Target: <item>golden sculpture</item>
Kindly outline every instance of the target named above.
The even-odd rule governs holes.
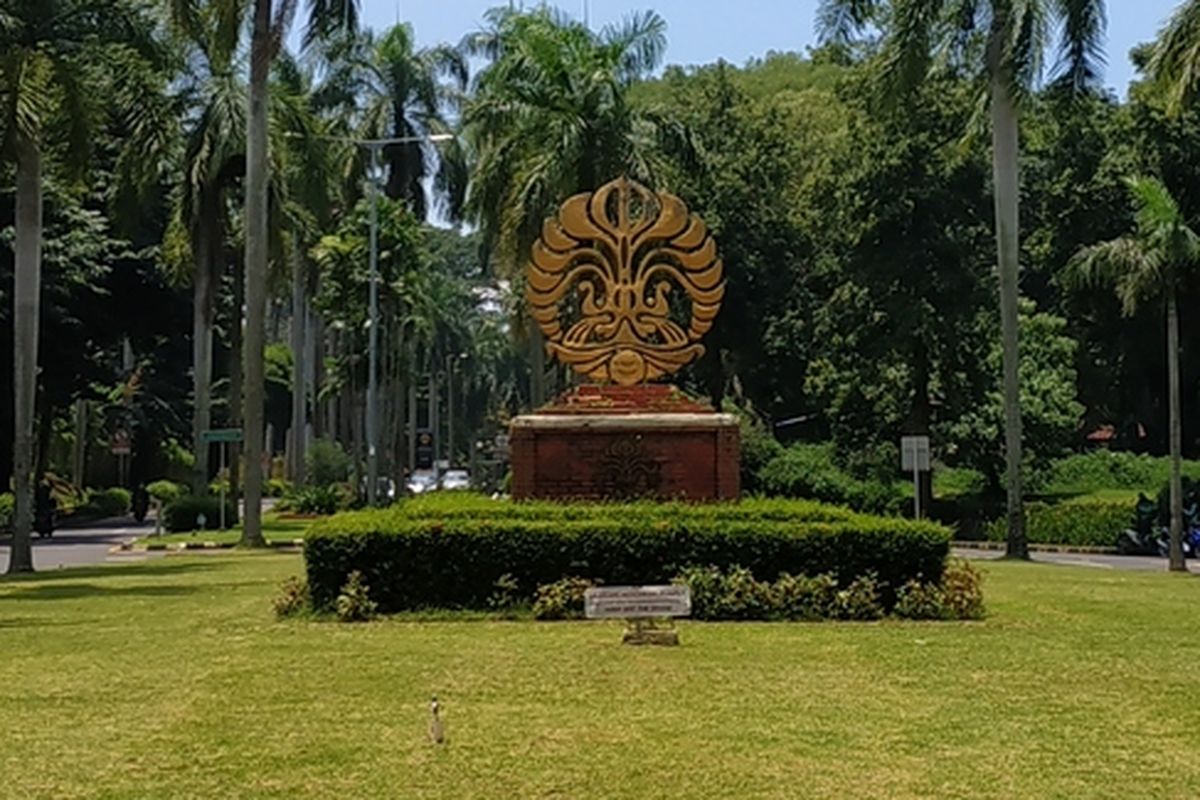
[[[575,195],[563,203],[556,217],[546,221],[527,268],[527,295],[534,317],[547,340],[547,350],[577,371],[597,380],[631,385],[673,373],[705,352],[699,340],[711,327],[724,293],[723,266],[706,226],[675,195],[654,191],[622,176],[591,193]],[[667,299],[674,287],[682,289],[690,303],[690,320],[681,322],[687,310],[681,302],[674,315]]]

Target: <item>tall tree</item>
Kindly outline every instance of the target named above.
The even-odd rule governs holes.
[[[598,33],[547,8],[528,13],[496,8],[489,16],[490,29],[463,42],[467,52],[493,59],[476,78],[473,98],[466,104],[463,119],[467,142],[475,160],[466,202],[467,214],[482,230],[485,244],[504,275],[517,273],[546,216],[567,196],[592,189],[622,173],[652,184],[665,151],[685,152],[687,140],[678,127],[628,102],[627,92],[632,83],[648,74],[660,63],[666,45],[665,22],[652,12],[631,16],[621,25],[606,27]],[[532,341],[534,404],[541,403],[542,346],[535,331]]]
[[[1155,178],[1139,177],[1128,181],[1135,208],[1135,229],[1134,234],[1083,248],[1073,260],[1068,275],[1079,285],[1102,283],[1113,285],[1126,314],[1133,314],[1142,303],[1152,298],[1161,298],[1165,304],[1169,403],[1169,444],[1171,460],[1169,569],[1186,571],[1182,546],[1182,427],[1180,407],[1179,321],[1178,295],[1182,278],[1200,265],[1200,237],[1188,224],[1178,204],[1163,184]]]
[[[264,401],[265,397],[264,366],[266,287],[268,260],[268,128],[269,82],[271,65],[289,29],[295,9],[295,0],[282,0],[273,13],[273,0],[254,0],[251,25],[250,74],[248,97],[245,197],[245,267],[246,297],[244,415],[246,473],[245,478],[245,517],[241,543],[250,546],[263,546],[261,511],[263,472]],[[306,43],[345,32],[357,26],[358,0],[310,0],[309,24],[305,36]]]
[[[320,103],[340,111],[350,123],[350,133],[362,139],[402,139],[382,146],[382,160],[388,171],[384,191],[389,198],[408,200],[418,220],[427,217],[425,180],[432,177],[436,201],[453,218],[459,214],[465,190],[465,167],[462,152],[453,138],[437,144],[429,138],[452,132],[448,117],[458,112],[468,75],[464,54],[445,45],[417,49],[412,25],[398,23],[377,37],[369,31],[333,42],[323,53],[329,71],[316,97]],[[430,166],[436,162],[437,170],[430,176]]]
[[[995,214],[1002,340],[1008,537],[1007,556],[1028,559],[1023,512],[1021,464],[1022,435],[1019,378],[1019,104],[1040,80],[1045,51],[1054,31],[1060,33],[1059,82],[1079,93],[1094,88],[1103,59],[1101,48],[1105,24],[1104,0],[822,0],[818,21],[823,39],[847,43],[853,34],[877,26],[884,31],[880,55],[886,81],[892,89],[908,89],[926,78],[935,62],[975,76],[990,100]]]
[[[193,400],[192,433],[195,462],[192,481],[194,494],[207,494],[209,477],[209,447],[202,439],[203,432],[211,427],[214,326],[218,289],[227,264],[226,243],[229,229],[231,192],[240,181],[245,165],[246,89],[240,55],[242,10],[238,4],[217,1],[200,4],[179,19],[178,37],[185,68],[178,82],[184,144],[173,201],[173,215],[167,238],[175,270],[191,278],[193,289]],[[234,314],[240,319],[240,307]]]
[[[34,400],[36,395],[43,222],[42,199],[45,155],[53,143],[63,143],[68,165],[80,172],[88,161],[93,125],[106,111],[101,98],[110,102],[109,110],[131,111],[136,99],[126,94],[108,91],[122,75],[142,70],[144,58],[157,50],[144,6],[111,0],[12,0],[0,12],[0,129],[4,134],[0,149],[16,166],[14,310],[14,478],[15,500],[14,536],[9,572],[32,571],[31,532],[33,513]]]

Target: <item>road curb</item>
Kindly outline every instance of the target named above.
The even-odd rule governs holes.
[[[225,543],[207,540],[168,543],[139,540],[132,540],[113,547],[110,552],[132,551],[137,552],[172,552],[195,551],[228,550],[237,548],[237,543]],[[303,539],[294,539],[290,540],[279,540],[267,542],[267,548],[274,550],[301,550],[303,546]]]
[[[1117,548],[1113,547],[1037,544],[1031,544],[1027,545],[1030,552],[1066,553],[1071,554],[1116,555],[1120,554]],[[951,548],[997,551],[1003,551],[1007,548],[1004,542],[980,541],[955,541],[951,543]]]

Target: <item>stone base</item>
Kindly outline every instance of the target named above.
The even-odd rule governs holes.
[[[637,621],[632,621],[625,631],[622,640],[622,644],[638,645],[679,646],[678,630],[673,627],[658,627]]]
[[[586,414],[537,413],[514,418],[510,430],[513,499],[621,499],[650,498],[666,500],[708,501],[737,499],[740,489],[740,442],[738,422],[733,415],[713,413],[598,413],[594,410]]]

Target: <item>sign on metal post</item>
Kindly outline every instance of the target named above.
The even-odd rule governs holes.
[[[129,431],[125,429],[116,429],[111,436],[111,454],[121,456],[127,456],[131,454],[131,439]]]
[[[688,616],[691,611],[691,600],[689,587],[679,585],[658,586],[629,586],[595,587],[587,589],[585,593],[585,616],[590,619],[618,618],[623,619],[676,617]]]
[[[235,428],[228,428],[224,429],[214,429],[206,430],[201,433],[201,440],[206,443],[224,443],[239,442],[243,441],[243,433],[241,429]]]
[[[628,622],[622,643],[637,645],[679,645],[678,633],[670,622],[670,618],[688,616],[691,611],[691,597],[689,587],[678,585],[657,586],[621,586],[588,588],[585,593],[585,616],[590,619],[624,619]],[[666,627],[661,627],[657,620],[668,619]]]
[[[434,468],[434,443],[432,431],[426,430],[419,430],[417,434],[415,453],[415,468],[423,470]]]
[[[219,475],[225,473],[226,467],[228,444],[243,441],[243,430],[238,428],[226,428],[201,431],[201,440],[206,443],[221,443]],[[224,480],[222,480],[219,495],[219,528],[223,531],[226,527],[226,493]]]
[[[912,472],[914,489],[914,515],[916,519],[921,519],[920,472],[927,472],[931,470],[931,453],[930,438],[926,436],[904,436],[901,441],[902,470]]]

